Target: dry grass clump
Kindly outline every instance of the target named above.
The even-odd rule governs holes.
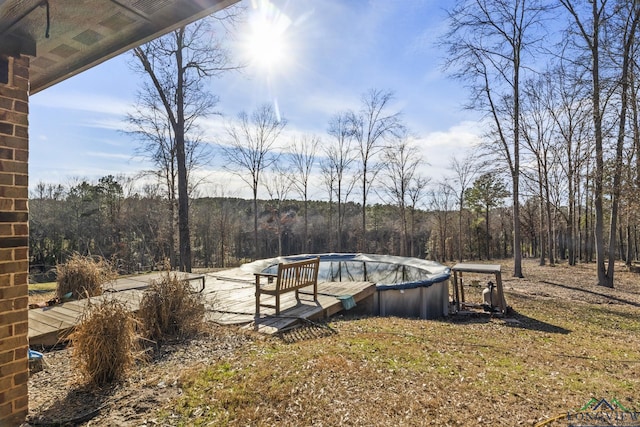
[[[103,385],[122,379],[134,364],[139,346],[135,326],[135,319],[123,303],[114,299],[108,299],[96,304],[90,303],[82,316],[80,323],[70,337],[73,351],[73,358],[78,370],[90,385]]]
[[[73,297],[78,299],[86,297],[101,295],[103,290],[102,285],[115,277],[116,273],[108,262],[101,258],[95,259],[78,254],[74,254],[66,263],[57,266],[57,296],[60,298],[71,292]]]
[[[153,281],[145,292],[141,300],[138,315],[145,337],[156,342],[161,342],[168,338],[188,338],[201,330],[204,318],[205,309],[198,295],[193,293],[192,289],[187,280],[182,280],[174,273],[167,271],[160,281]]]

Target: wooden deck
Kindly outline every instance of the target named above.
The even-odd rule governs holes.
[[[300,301],[295,301],[295,293],[291,292],[283,295],[281,302],[281,315],[276,317],[274,309],[261,308],[261,317],[255,325],[255,303],[254,278],[252,273],[237,268],[204,275],[204,288],[202,292],[207,310],[207,318],[217,323],[229,325],[243,325],[254,328],[263,333],[272,334],[291,327],[302,319],[314,320],[328,317],[344,310],[345,305],[339,297],[353,297],[352,302],[360,303],[375,293],[375,284],[368,282],[327,282],[318,284],[318,301],[313,301],[312,290],[301,289]],[[29,310],[29,342],[31,346],[50,346],[66,339],[85,309],[88,300],[79,300],[48,307]],[[161,272],[119,279],[104,286],[115,291],[99,297],[90,299],[96,303],[104,298],[115,298],[127,304],[132,311],[136,311],[144,290],[152,280],[159,279]],[[190,274],[189,279],[199,279],[202,275]]]

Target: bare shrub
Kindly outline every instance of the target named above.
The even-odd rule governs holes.
[[[74,254],[66,263],[57,266],[57,296],[60,298],[69,293],[74,297],[78,299],[86,297],[101,295],[103,290],[102,285],[115,277],[116,274],[109,263],[105,260],[101,258],[95,259],[78,254]]]
[[[203,323],[205,309],[198,294],[194,294],[192,288],[187,280],[182,280],[174,273],[167,271],[160,280],[152,281],[149,287],[145,292],[141,300],[138,315],[145,338],[161,343],[167,338],[188,338],[200,331]]]
[[[136,332],[135,318],[123,303],[115,299],[107,299],[99,303],[89,303],[81,318],[80,322],[70,337],[73,351],[72,356],[78,370],[89,384],[98,386],[122,379],[127,372],[133,367],[139,347]]]

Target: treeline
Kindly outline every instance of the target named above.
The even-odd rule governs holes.
[[[32,272],[44,272],[77,252],[84,255],[98,255],[114,261],[121,272],[130,272],[158,267],[168,258],[175,267],[179,258],[177,239],[177,210],[169,208],[169,201],[148,187],[143,191],[126,195],[122,184],[112,176],[107,176],[94,183],[84,181],[66,188],[60,185],[39,184],[30,201],[30,248]],[[355,232],[361,213],[361,206],[350,201],[344,205],[344,230],[340,236],[335,226],[336,216],[332,202],[308,201],[305,228],[304,202],[296,200],[258,200],[258,247],[255,251],[253,231],[253,200],[225,197],[194,199],[190,201],[192,257],[194,267],[228,267],[253,259],[255,253],[259,258],[302,253],[318,253],[336,251],[340,244],[342,251],[355,252],[358,248],[359,234]],[[396,208],[380,204],[367,208],[371,218],[371,226],[367,233],[367,252],[401,254]],[[416,221],[418,225],[412,239],[412,255],[423,258],[427,256],[430,236],[427,212],[417,210]]]
[[[159,268],[167,257],[176,267],[178,258],[176,211],[168,208],[169,201],[149,186],[138,192],[126,190],[128,180],[107,176],[94,183],[85,181],[69,186],[39,184],[30,201],[30,249],[32,273],[44,273],[73,254],[98,255],[113,261],[121,273]],[[192,249],[194,267],[229,267],[253,259],[254,253],[260,258],[303,253],[319,253],[339,251],[358,252],[362,248],[359,230],[361,205],[350,201],[344,205],[343,231],[339,234],[336,226],[335,203],[324,201],[307,201],[306,228],[303,200],[258,200],[259,247],[254,252],[253,219],[253,200],[225,197],[191,199]],[[467,190],[462,211],[456,201],[453,187],[437,185],[426,196],[424,209],[415,209],[408,217],[408,249],[404,250],[403,222],[398,206],[382,204],[367,205],[368,226],[363,252],[413,256],[448,263],[458,260],[504,258],[513,256],[513,210],[503,205],[509,194],[500,179],[484,174]],[[522,204],[523,252],[526,257],[542,257],[547,230],[543,206],[535,196]],[[553,214],[553,246],[556,259],[565,259],[569,252],[570,234],[567,229],[566,208],[558,207]],[[593,213],[582,208],[576,255],[582,261],[592,261],[594,256],[592,231]],[[629,252],[635,260],[638,254],[638,234],[635,224],[631,234],[623,233],[619,252],[622,259],[627,259]]]

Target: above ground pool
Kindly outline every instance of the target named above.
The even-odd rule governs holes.
[[[375,283],[377,290],[373,297],[372,306],[373,314],[385,316],[417,317],[425,319],[439,318],[447,315],[449,306],[449,291],[448,282],[451,269],[436,262],[413,258],[383,255],[361,254],[327,253],[329,254],[311,254],[271,258],[245,264],[242,268],[254,272],[277,273],[277,263],[319,257],[320,261],[318,276],[318,282],[365,281]]]

